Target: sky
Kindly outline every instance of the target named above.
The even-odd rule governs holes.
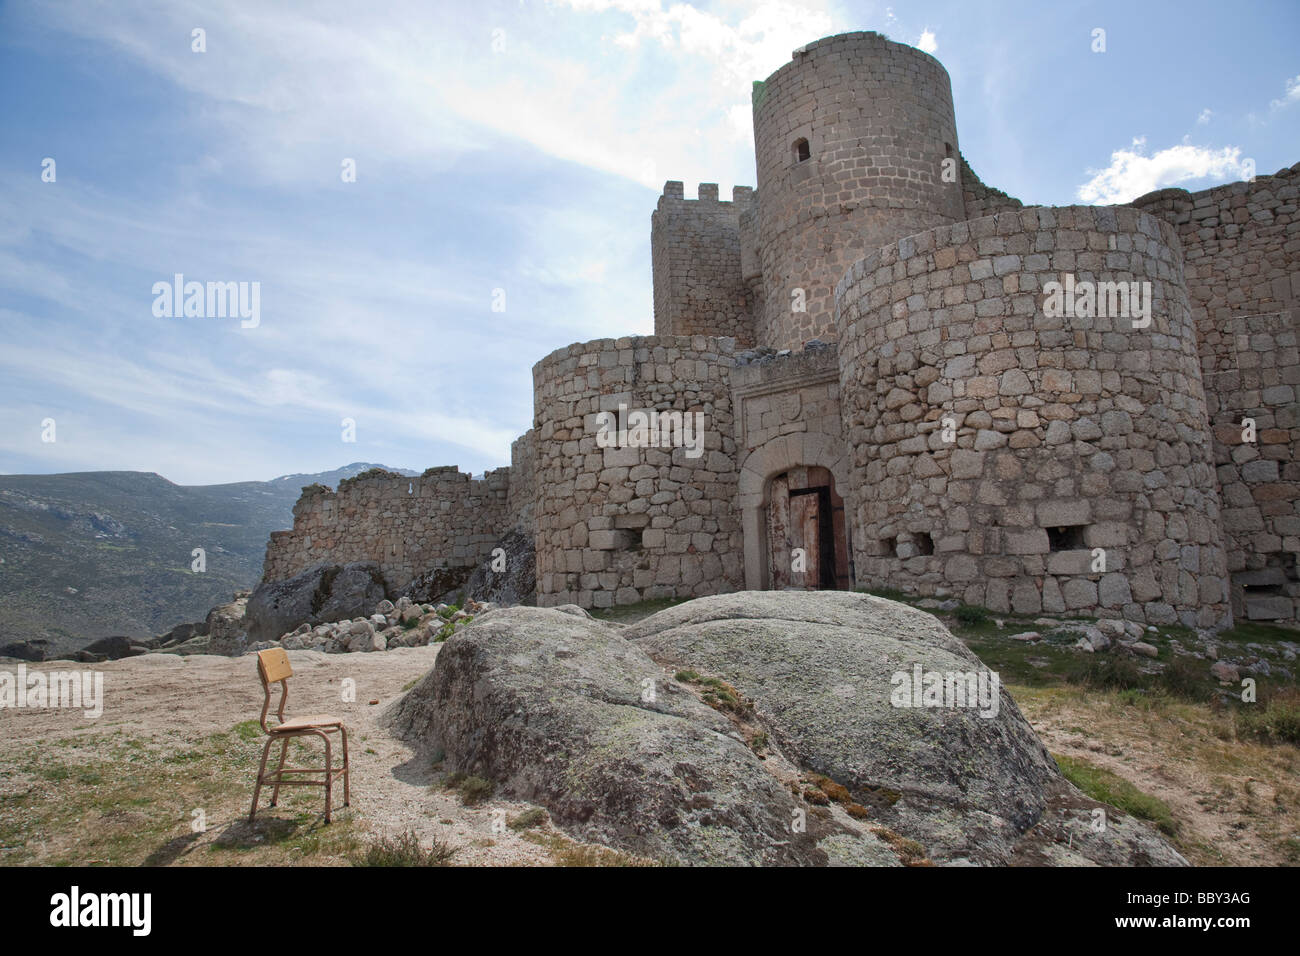
[[[208,484],[328,470],[356,460],[414,469],[453,464],[474,473],[508,464],[510,442],[532,424],[532,364],[572,342],[653,332],[649,219],[665,180],[681,180],[690,199],[700,182],[755,185],[750,90],[805,43],[835,33],[871,29],[934,54],[951,74],[961,151],[984,181],[1030,204],[1118,203],[1167,185],[1199,190],[1300,161],[1300,3],[1039,3],[663,3],[658,0],[487,0],[475,3],[192,0],[0,3],[0,474],[123,469],[156,472],[180,484]],[[169,311],[160,290],[179,274],[189,283],[242,283],[259,294],[256,319]]]

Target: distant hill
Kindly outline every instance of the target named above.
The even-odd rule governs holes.
[[[211,607],[229,600],[233,590],[254,587],[260,578],[269,532],[292,526],[292,508],[305,484],[320,483],[333,488],[340,481],[380,465],[354,463],[330,472],[284,476],[269,481],[200,486],[179,486],[152,472],[91,472],[48,475],[0,475],[0,643],[46,637],[57,650],[77,649],[99,638],[112,635],[145,636],[161,633],[179,623],[202,619]],[[206,573],[191,572],[192,550],[202,547],[206,553]],[[388,468],[413,477],[417,472]]]

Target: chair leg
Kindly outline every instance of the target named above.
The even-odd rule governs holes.
[[[343,759],[344,803],[345,808],[350,806],[350,770],[348,749],[347,734],[346,729],[341,726],[340,731],[342,739]]]
[[[250,824],[254,822],[264,775],[266,765],[273,739],[268,739],[264,747],[259,768],[257,774],[254,793],[249,818]]]
[[[321,734],[325,741],[325,765],[326,769],[325,782],[325,815],[324,820],[327,825],[331,822],[331,803],[333,774],[332,769],[332,749],[329,735]]]
[[[278,795],[280,787],[281,772],[286,761],[288,742],[288,737],[282,740],[281,753],[276,771],[275,781],[272,798],[270,806],[278,806]]]

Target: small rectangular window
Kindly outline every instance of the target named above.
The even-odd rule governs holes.
[[[1085,548],[1084,537],[1084,525],[1047,528],[1050,552],[1080,550]]]

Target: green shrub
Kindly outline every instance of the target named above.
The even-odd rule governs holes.
[[[462,775],[456,785],[460,793],[462,804],[469,806],[478,805],[490,798],[494,790],[494,784],[487,779],[473,775]]]
[[[518,831],[543,826],[548,820],[548,812],[540,808],[532,808],[522,813],[509,821],[508,825],[510,829]]]
[[[961,625],[969,627],[977,626],[986,623],[990,617],[987,609],[982,607],[962,604],[955,611],[955,617]]]
[[[375,867],[412,867],[446,865],[456,850],[443,842],[435,839],[428,851],[422,847],[414,830],[408,830],[397,838],[382,837],[370,843],[363,854],[355,860],[353,865]]]

